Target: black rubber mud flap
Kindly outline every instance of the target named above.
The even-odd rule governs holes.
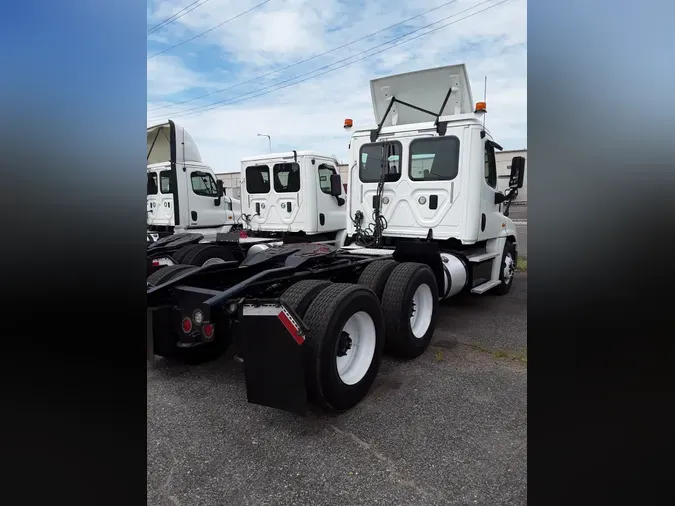
[[[258,304],[243,304],[240,310],[240,323],[237,330],[241,335],[248,402],[283,410],[303,416],[307,415],[308,405],[303,356],[303,345],[306,333],[301,320],[289,309],[277,302]]]

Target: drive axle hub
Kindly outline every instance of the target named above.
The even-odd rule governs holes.
[[[348,333],[342,330],[338,343],[337,357],[345,356],[352,345],[352,341]]]

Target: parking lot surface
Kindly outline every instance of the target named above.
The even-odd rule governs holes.
[[[247,403],[242,364],[235,362],[229,355],[206,365],[190,367],[160,362],[148,372],[147,501],[149,505],[348,505],[371,504],[404,505],[451,504],[526,505],[527,405],[527,273],[517,273],[513,290],[506,296],[463,297],[443,303],[433,343],[424,355],[408,363],[385,358],[372,391],[356,408],[335,417],[316,412],[306,418]]]

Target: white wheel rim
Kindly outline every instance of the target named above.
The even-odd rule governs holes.
[[[510,253],[506,253],[503,270],[503,279],[505,284],[509,284],[511,282],[514,272],[514,264],[513,259]]]
[[[422,338],[426,333],[431,323],[434,309],[432,292],[430,288],[427,284],[421,284],[416,290],[413,297],[410,320],[410,324],[413,335],[417,338]]]
[[[354,385],[363,379],[370,368],[374,355],[376,340],[376,331],[374,322],[370,315],[363,311],[359,311],[349,318],[342,329],[341,339],[348,337],[348,349],[342,350],[339,341],[336,357],[337,372],[342,382],[348,385]]]

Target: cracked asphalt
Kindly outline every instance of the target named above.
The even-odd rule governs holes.
[[[161,362],[147,373],[147,497],[148,505],[349,505],[372,504],[405,505],[526,504],[527,406],[527,273],[518,273],[512,291],[506,296],[463,297],[443,303],[433,343],[423,356],[408,363],[385,358],[375,385],[364,401],[352,410],[336,417],[315,412],[306,418],[247,403],[242,365],[227,356],[203,366],[189,367]]]

